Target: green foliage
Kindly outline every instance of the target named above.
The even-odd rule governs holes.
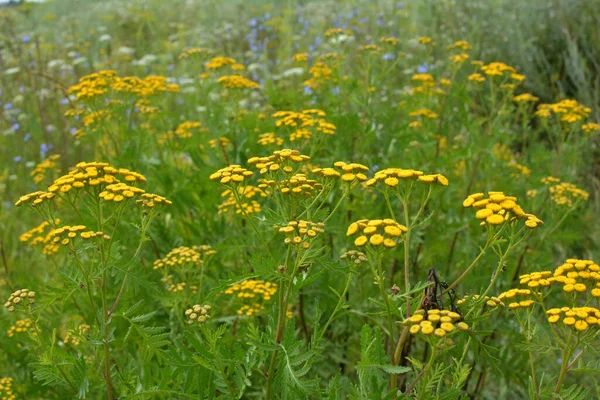
[[[599,1],[528,1],[278,1],[141,0],[136,2],[63,0],[0,7],[0,296],[5,306],[0,314],[0,398],[12,399],[308,399],[579,399],[599,397],[598,298],[600,245],[598,163],[600,100]],[[570,258],[590,260],[583,268]],[[567,278],[586,287],[567,287]]]

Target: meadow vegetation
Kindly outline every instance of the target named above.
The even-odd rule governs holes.
[[[376,1],[223,2],[206,0],[77,2],[57,1],[0,8],[0,283],[0,399],[566,399],[599,398],[600,277],[599,82],[598,8],[588,1]]]

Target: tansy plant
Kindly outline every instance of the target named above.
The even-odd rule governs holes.
[[[115,340],[116,332],[112,325],[114,318],[122,315],[117,312],[120,300],[126,288],[130,271],[139,264],[138,256],[143,245],[148,239],[146,233],[151,221],[172,202],[161,196],[147,192],[138,186],[147,181],[142,174],[122,168],[116,168],[104,162],[81,162],[67,174],[58,178],[44,191],[38,191],[23,196],[16,202],[16,206],[26,206],[39,215],[52,228],[48,241],[60,247],[57,251],[66,250],[62,260],[56,263],[60,273],[69,275],[72,297],[63,299],[65,305],[71,302],[83,312],[83,317],[92,328],[88,345],[91,346],[93,357],[89,363],[101,365],[109,399],[114,399],[113,380],[114,370],[111,359],[111,342]],[[47,381],[66,386],[77,392],[71,381],[74,375],[78,373],[75,367],[66,365],[60,360],[76,356],[65,353],[55,354],[51,343],[39,338],[38,357],[47,361],[39,365]],[[37,322],[44,308],[37,307],[38,317],[34,316],[32,306],[36,294],[25,289],[12,294],[5,306],[11,311],[21,303],[27,303],[26,310],[37,332]],[[137,219],[135,234],[139,236],[139,243],[133,254],[121,255],[117,239],[120,235],[129,234],[123,225],[125,221]],[[54,371],[60,372],[61,379],[49,380]],[[76,224],[66,225],[58,221],[76,220]]]
[[[550,333],[554,346],[549,346],[546,351],[559,351],[561,368],[554,387],[554,393],[559,393],[566,374],[586,352],[593,351],[593,344],[600,332],[600,266],[592,260],[569,259],[552,271],[547,270],[520,275],[518,286],[500,294],[498,298],[508,304],[508,308],[513,312],[518,321],[525,339],[529,356],[532,378],[537,398],[540,398],[542,381],[537,378],[534,356],[536,344],[541,336],[538,322],[541,318],[546,320],[547,326],[546,332]],[[538,308],[542,310],[541,317]]]

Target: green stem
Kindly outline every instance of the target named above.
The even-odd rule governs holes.
[[[572,333],[570,330],[568,338],[566,342],[565,347],[562,352],[562,360],[560,373],[557,382],[554,393],[558,394],[562,385],[564,379],[567,371],[572,350],[570,347],[570,344]]]

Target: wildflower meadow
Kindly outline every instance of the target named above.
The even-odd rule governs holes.
[[[94,1],[56,0],[38,3],[18,2],[0,5],[0,291],[0,399],[486,399],[600,399],[600,82],[600,4],[596,1],[460,1],[324,0],[248,1],[176,0]]]

